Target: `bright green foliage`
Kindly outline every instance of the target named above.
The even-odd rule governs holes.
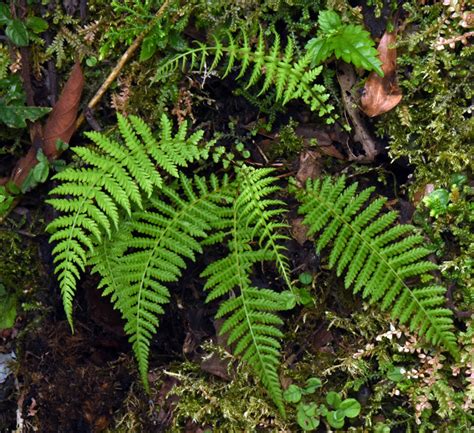
[[[111,240],[103,243],[91,260],[94,272],[98,272],[102,278],[101,287],[105,287],[104,295],[111,294],[112,300],[125,319],[125,331],[130,338],[139,366],[139,371],[146,387],[148,383],[147,377],[150,342],[159,325],[159,315],[164,314],[163,305],[168,303],[170,295],[167,285],[178,280],[186,266],[186,260],[195,260],[196,254],[203,252],[198,240],[203,239],[212,228],[218,226],[220,221],[225,218],[226,209],[219,205],[232,200],[231,191],[226,176],[220,184],[215,176],[211,176],[208,183],[202,178],[196,176],[193,182],[181,175],[179,184],[163,187],[160,191],[160,197],[151,197],[144,210],[133,212],[124,230]]]
[[[306,46],[309,55],[312,60],[312,65],[318,65],[334,54],[337,59],[341,59],[347,63],[351,63],[357,67],[376,71],[379,75],[383,76],[383,72],[381,68],[382,63],[378,57],[378,52],[374,47],[374,42],[371,38],[369,33],[361,25],[347,24],[343,24],[341,18],[336,12],[328,10],[320,12],[318,20],[319,28],[317,37],[310,40]]]
[[[72,302],[77,282],[87,263],[87,256],[104,237],[110,237],[119,226],[121,208],[131,215],[132,203],[142,208],[142,195],[150,196],[155,188],[160,188],[164,182],[162,176],[156,169],[157,164],[161,171],[173,176],[178,176],[178,168],[207,155],[207,148],[203,149],[198,146],[203,134],[201,130],[187,138],[187,128],[185,122],[181,125],[176,136],[172,135],[172,124],[166,116],[162,116],[160,139],[155,139],[149,127],[138,117],[131,116],[127,119],[118,114],[118,126],[123,142],[119,142],[97,132],[90,132],[86,134],[94,143],[96,147],[77,147],[72,150],[89,166],[85,168],[69,168],[54,176],[61,184],[52,190],[50,194],[59,197],[49,199],[48,203],[63,214],[48,225],[48,231],[52,233],[50,241],[57,242],[53,250],[53,255],[67,317],[72,327]]]
[[[356,195],[357,182],[346,188],[345,178],[341,177],[334,182],[329,178],[313,182],[309,181],[304,191],[296,194],[302,203],[299,212],[305,215],[304,221],[309,227],[309,235],[321,233],[316,244],[318,252],[331,243],[332,247],[329,257],[329,266],[336,268],[338,276],[345,272],[345,288],[353,286],[355,293],[361,291],[364,298],[368,298],[370,303],[377,303],[383,310],[390,309],[391,315],[402,323],[408,323],[411,330],[416,330],[432,343],[444,346],[454,357],[459,356],[453,331],[452,312],[444,307],[445,299],[445,288],[434,285],[413,288],[405,281],[414,277],[423,277],[428,272],[438,268],[435,264],[424,259],[431,251],[420,246],[424,241],[422,237],[413,234],[413,227],[409,225],[391,225],[397,218],[396,211],[380,214],[386,199],[380,198],[369,202],[369,197],[375,188],[368,188]]]
[[[277,232],[281,225],[277,223],[268,223],[277,215],[281,215],[283,203],[268,197],[279,189],[275,184],[276,179],[270,176],[271,170],[267,169],[255,170],[244,166],[239,173],[237,183],[239,190],[232,207],[232,211],[223,227],[229,237],[229,255],[211,264],[201,274],[208,279],[204,289],[209,291],[207,301],[234,294],[220,304],[216,317],[226,319],[219,334],[228,334],[228,345],[236,344],[234,352],[243,355],[243,359],[249,363],[261,379],[282,414],[284,413],[283,398],[278,373],[280,344],[279,339],[283,336],[278,327],[284,322],[274,313],[294,307],[294,296],[289,292],[278,293],[270,289],[259,288],[252,284],[251,273],[255,264],[268,260],[278,261],[284,249],[276,246],[281,237]],[[282,263],[286,263],[285,259],[281,259]]]
[[[260,81],[260,96],[266,93],[272,85],[275,89],[276,101],[285,104],[291,100],[301,98],[308,104],[313,111],[318,110],[320,117],[333,111],[333,107],[326,103],[329,97],[325,90],[324,86],[315,83],[316,77],[321,73],[322,67],[312,67],[310,54],[297,55],[295,51],[295,43],[292,37],[288,39],[286,47],[282,49],[279,35],[275,32],[273,46],[267,48],[262,29],[260,30],[256,47],[252,47],[249,36],[245,31],[241,31],[241,42],[237,40],[231,33],[226,32],[224,37],[212,36],[214,45],[208,45],[198,42],[196,48],[192,48],[167,60],[158,70],[156,76],[156,80],[163,80],[179,67],[183,70],[192,70],[197,68],[199,72],[204,72],[208,73],[218,67],[224,56],[227,60],[221,77],[228,76],[236,65],[241,69],[236,79],[243,78],[248,71],[246,90]]]

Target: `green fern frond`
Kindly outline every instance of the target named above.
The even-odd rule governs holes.
[[[97,132],[85,133],[95,145],[90,147],[77,147],[72,149],[88,167],[86,168],[68,168],[56,175],[54,179],[61,183],[49,193],[54,197],[46,201],[62,214],[46,228],[51,233],[50,242],[56,242],[53,252],[56,273],[58,278],[66,314],[72,327],[72,304],[77,282],[87,263],[87,255],[105,238],[110,237],[119,226],[121,208],[130,216],[133,204],[142,208],[142,195],[150,196],[154,188],[160,188],[163,183],[162,172],[177,177],[179,168],[201,157],[207,157],[208,149],[199,147],[203,132],[197,132],[188,137],[186,123],[181,125],[176,135],[172,134],[172,124],[166,116],[161,117],[161,136],[155,139],[149,127],[139,117],[131,116],[128,119],[118,114],[119,131],[123,141],[119,142]]]
[[[243,167],[238,174],[237,183],[239,190],[232,207],[232,213],[228,216],[229,255],[211,264],[200,274],[207,279],[205,290],[209,291],[207,302],[224,296],[228,298],[219,307],[217,317],[227,317],[219,334],[228,334],[228,344],[236,344],[234,352],[242,355],[259,376],[281,413],[285,413],[278,373],[281,331],[277,328],[283,323],[276,313],[291,308],[294,303],[294,296],[289,291],[281,293],[268,289],[257,288],[252,283],[250,277],[253,267],[263,261],[273,261],[280,256],[278,263],[280,270],[288,271],[286,259],[281,258],[284,248],[277,243],[285,238],[277,232],[285,226],[271,221],[284,211],[282,202],[268,197],[279,189],[275,185],[276,179],[270,175],[272,170]]]
[[[125,239],[118,234],[112,242],[104,242],[90,261],[94,266],[93,271],[101,275],[105,294],[112,294],[112,300],[125,319],[125,332],[129,335],[138,364],[141,377],[146,388],[148,388],[147,376],[150,342],[159,325],[159,316],[164,313],[163,306],[169,302],[168,284],[178,280],[186,266],[186,260],[195,260],[195,256],[203,251],[198,240],[204,238],[207,234],[221,218],[221,204],[232,200],[231,190],[226,177],[220,182],[213,175],[208,182],[196,176],[193,182],[181,175],[179,183],[161,187],[159,197],[150,197],[144,210],[134,212],[126,225]]]
[[[308,225],[310,234],[321,233],[316,245],[318,253],[327,245],[332,244],[328,266],[336,268],[338,276],[345,273],[344,283],[346,288],[353,286],[355,292],[362,291],[362,296],[370,302],[379,304],[383,310],[390,309],[392,317],[403,323],[408,323],[411,330],[417,330],[419,334],[434,344],[444,346],[454,357],[459,356],[453,331],[452,312],[443,307],[445,289],[439,286],[413,287],[406,282],[411,278],[424,276],[427,272],[437,269],[436,265],[424,259],[431,251],[422,247],[423,237],[415,235],[403,236],[413,232],[413,227],[408,225],[391,226],[397,217],[397,212],[380,214],[386,200],[381,198],[370,201],[370,196],[374,189],[369,187],[356,195],[357,182],[346,188],[345,178],[341,177],[334,182],[328,177],[321,181],[309,181],[305,190],[296,193],[302,204],[299,209],[300,213],[305,215],[304,223]]]
[[[244,88],[252,87],[262,80],[260,94],[265,93],[271,85],[275,86],[276,92],[276,100],[284,105],[291,100],[300,98],[309,105],[312,111],[318,110],[320,117],[328,114],[333,110],[333,106],[327,103],[329,96],[325,91],[325,87],[314,82],[321,72],[322,67],[311,67],[311,58],[309,54],[302,55],[295,52],[295,43],[290,37],[282,54],[280,47],[280,36],[275,32],[273,45],[268,49],[264,38],[264,32],[260,28],[255,49],[249,44],[249,35],[243,30],[241,34],[241,41],[237,41],[235,37],[227,31],[223,37],[213,36],[214,45],[206,45],[197,41],[196,46],[165,61],[159,68],[154,79],[160,81],[164,80],[177,70],[192,70],[196,68],[200,72],[207,72],[218,68],[222,58],[226,57],[227,61],[222,73],[222,77],[226,77],[237,63],[240,63],[240,71],[237,79],[243,78],[246,72],[250,73]],[[333,120],[329,117],[328,122]]]

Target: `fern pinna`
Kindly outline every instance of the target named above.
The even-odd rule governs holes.
[[[150,343],[159,325],[159,315],[164,313],[163,306],[169,302],[170,294],[167,286],[179,279],[187,265],[186,260],[195,260],[196,254],[201,253],[202,249],[199,239],[205,238],[212,228],[220,228],[220,221],[225,219],[226,209],[221,205],[232,200],[231,190],[226,177],[220,182],[212,175],[207,183],[204,178],[196,177],[192,181],[181,175],[179,183],[163,186],[159,195],[151,197],[142,210],[135,211],[124,225],[125,236],[121,233],[106,241],[98,248],[91,260],[94,272],[98,272],[102,278],[100,287],[104,289],[104,295],[110,294],[113,302],[125,320],[125,331],[129,336],[138,362],[140,374],[144,384],[148,387],[147,375]]]
[[[357,182],[346,187],[345,177],[341,177],[333,182],[330,178],[308,182],[305,189],[296,193],[302,204],[298,211],[305,216],[304,222],[309,228],[309,236],[321,232],[316,244],[318,253],[331,242],[332,248],[329,257],[329,266],[336,268],[338,276],[345,272],[345,287],[354,286],[354,292],[362,291],[362,296],[368,299],[370,303],[378,303],[382,310],[391,309],[391,316],[403,323],[409,323],[410,329],[415,330],[433,344],[441,345],[457,358],[458,351],[453,331],[452,312],[445,308],[444,288],[436,285],[413,287],[406,280],[410,278],[426,276],[427,272],[437,269],[436,265],[424,259],[431,251],[419,245],[424,242],[423,237],[413,234],[413,227],[409,225],[391,225],[397,218],[397,212],[380,213],[386,200],[382,197],[368,203],[374,188],[368,188],[356,195]]]
[[[255,170],[245,166],[240,171],[237,179],[238,191],[226,223],[222,229],[229,237],[228,246],[229,252],[227,256],[209,265],[201,274],[208,279],[204,289],[209,291],[207,302],[223,297],[228,298],[220,304],[216,318],[226,318],[219,334],[228,334],[227,344],[235,344],[235,354],[241,354],[261,379],[281,413],[285,413],[278,373],[280,344],[279,339],[283,336],[279,328],[283,323],[276,313],[293,307],[295,296],[289,291],[279,293],[269,289],[256,287],[252,282],[250,277],[255,264],[265,261],[274,261],[286,269],[286,259],[278,256],[284,255],[284,248],[278,246],[282,236],[277,233],[281,225],[271,222],[277,215],[281,217],[284,203],[268,198],[278,189],[269,169]]]
[[[59,282],[66,314],[72,327],[72,304],[77,282],[87,263],[88,253],[106,237],[110,237],[119,226],[120,208],[130,215],[133,204],[142,208],[142,196],[150,196],[154,188],[160,188],[164,181],[156,166],[164,173],[178,177],[178,168],[207,155],[209,149],[198,146],[204,133],[200,130],[187,138],[187,128],[185,122],[181,125],[176,135],[172,135],[172,124],[166,116],[162,116],[160,136],[157,140],[147,125],[139,118],[135,116],[124,117],[118,114],[118,126],[122,141],[117,141],[97,132],[85,133],[94,143],[95,147],[77,147],[72,149],[88,167],[71,167],[54,176],[61,183],[49,193],[55,197],[46,201],[62,214],[48,225],[47,229],[51,234],[50,241],[56,243],[53,252],[56,272]]]
[[[246,89],[262,81],[259,96],[268,91],[271,85],[275,87],[275,99],[284,105],[291,100],[301,98],[309,105],[312,111],[317,111],[321,117],[333,111],[333,106],[326,102],[329,98],[323,85],[315,83],[316,78],[321,74],[322,66],[311,67],[312,60],[309,54],[295,52],[295,41],[290,37],[283,52],[281,48],[280,36],[275,32],[273,45],[267,49],[262,28],[258,36],[258,40],[255,48],[253,48],[248,34],[242,29],[240,41],[236,39],[230,32],[226,32],[222,38],[212,34],[214,45],[207,45],[196,41],[197,46],[166,60],[158,70],[156,76],[156,80],[164,80],[173,72],[179,68],[183,70],[192,70],[196,68],[201,72],[207,72],[217,69],[224,55],[227,59],[222,75],[223,78],[229,75],[233,69],[238,64],[240,71],[236,78],[240,79],[244,77],[246,72],[251,72],[246,85]],[[328,116],[327,122],[331,123],[335,120]]]

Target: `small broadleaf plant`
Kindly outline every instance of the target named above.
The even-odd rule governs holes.
[[[374,48],[374,42],[371,38],[370,33],[365,30],[362,26],[354,24],[344,24],[339,15],[334,11],[329,10],[325,11],[321,11],[318,18],[318,31],[317,36],[309,41],[306,47],[308,56],[311,58],[311,66],[319,65],[333,55],[338,59],[342,59],[345,63],[350,63],[359,68],[377,72],[380,76],[384,75],[381,67],[382,63],[379,58],[377,49]]]

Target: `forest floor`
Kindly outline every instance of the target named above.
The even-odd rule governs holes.
[[[473,216],[472,143],[466,147],[467,163],[449,166],[434,158],[439,148],[424,149],[427,162],[424,167],[417,149],[400,154],[401,124],[405,112],[418,105],[419,89],[401,85],[392,95],[399,101],[382,116],[367,116],[352,103],[363,94],[359,79],[338,62],[326,80],[331,80],[336,112],[344,114],[335,124],[326,125],[300,100],[265,111],[266,102],[258,106],[233,77],[222,80],[215,75],[192,74],[178,81],[179,95],[169,110],[178,119],[190,116],[194,128],[203,128],[206,140],[219,131],[219,144],[238,155],[249,167],[272,167],[281,188],[277,198],[287,205],[285,246],[293,280],[305,290],[306,302],[280,314],[284,320],[280,380],[284,389],[317,376],[324,379],[324,392],[335,391],[359,401],[363,412],[337,431],[388,432],[428,431],[467,432],[472,426],[473,363],[472,314],[472,234]],[[0,433],[179,432],[193,433],[238,431],[287,432],[302,431],[295,407],[288,404],[288,418],[280,417],[260,383],[253,377],[248,367],[227,351],[226,340],[217,334],[223,322],[215,317],[218,305],[206,302],[202,270],[226,253],[226,247],[207,247],[198,260],[189,263],[180,282],[168,284],[172,296],[151,343],[148,375],[151,391],[148,395],[142,385],[123,318],[98,288],[101,279],[88,268],[79,281],[74,302],[74,333],[68,322],[55,273],[52,248],[45,228],[58,214],[46,201],[55,181],[49,175],[16,196],[0,224]],[[302,186],[308,179],[342,175],[359,183],[359,190],[374,186],[374,195],[386,197],[385,211],[398,211],[398,223],[415,225],[432,249],[429,260],[442,266],[435,277],[447,286],[446,306],[451,310],[462,358],[458,362],[419,339],[409,330],[343,287],[345,281],[327,266],[327,254],[318,254],[298,211],[298,203],[286,187],[289,177]],[[97,71],[82,62],[86,85],[83,93],[68,89],[64,111],[73,111],[72,118],[59,120],[59,128],[70,129],[69,147],[85,145],[85,131],[105,130],[115,123],[115,112],[144,114],[149,105],[161,103],[155,90],[144,91],[143,79],[154,66],[134,58],[92,112],[85,107],[121,57],[118,43],[111,60],[104,60]],[[42,15],[50,28],[31,37],[30,45],[12,46],[0,20],[1,47],[8,46],[11,54],[23,59],[22,77],[27,105],[54,106],[74,67],[74,44],[66,41],[66,55],[60,68],[52,56],[38,68],[38,37],[51,41],[57,33],[66,34],[49,6],[28,6],[31,2],[21,2],[17,15]],[[0,134],[0,185],[13,180],[22,158],[35,148],[33,122],[22,128],[6,128]],[[66,1],[62,14],[76,18],[75,30],[115,15],[111,8],[100,13],[101,1]],[[275,269],[263,264],[253,273],[252,283],[278,291],[286,290]],[[420,31],[436,21],[427,13],[412,14],[418,21],[412,32]],[[187,38],[206,38],[192,20],[183,33]],[[405,127],[417,141],[423,126],[417,118]],[[225,168],[209,165],[192,168],[201,174],[224,173]],[[407,62],[393,75],[423,74]],[[78,164],[67,150],[49,159],[64,158],[64,164]],[[458,53],[459,69],[472,70],[472,62]],[[99,46],[87,46],[87,60],[98,58]],[[87,118],[76,131],[73,125],[83,108]],[[440,201],[426,199],[435,190],[448,194]],[[25,164],[29,171],[42,163],[34,158]],[[462,101],[452,102],[454,111],[469,99],[467,90]],[[329,431],[329,424],[324,421],[312,431]],[[2,98],[14,89],[11,83],[0,92]],[[473,126],[465,111],[465,129]],[[245,143],[245,157],[235,143]],[[411,368],[420,375],[403,376]],[[438,94],[452,92],[446,84]],[[426,98],[436,98],[436,91],[427,93]],[[402,91],[407,101],[398,105]],[[111,30],[106,26],[96,31],[106,33]],[[156,112],[148,120],[156,125]],[[379,42],[384,29],[373,37]],[[400,22],[412,16],[401,14]]]

